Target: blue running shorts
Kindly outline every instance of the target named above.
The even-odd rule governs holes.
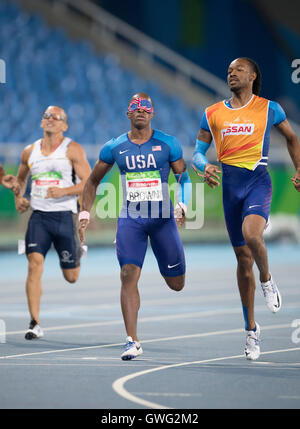
[[[183,247],[176,223],[175,218],[139,218],[135,219],[128,217],[126,218],[119,218],[118,222],[116,238],[116,246],[117,256],[121,269],[124,264],[133,264],[142,268],[148,244],[148,236],[154,254],[158,263],[159,269],[161,274],[166,277],[173,277],[185,274],[185,259]]]
[[[261,215],[268,223],[272,196],[272,184],[270,176],[265,166],[258,166],[254,171],[243,168],[222,164],[223,205],[226,225],[232,246],[236,247],[245,245],[245,241],[242,232],[242,224],[245,217],[251,214]]]

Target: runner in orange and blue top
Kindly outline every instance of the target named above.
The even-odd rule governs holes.
[[[273,313],[277,312],[281,306],[281,296],[273,278],[270,274],[266,247],[263,238],[263,232],[268,222],[272,195],[272,183],[267,169],[271,127],[274,125],[286,139],[288,149],[296,170],[292,180],[296,190],[300,191],[300,146],[298,138],[288,122],[284,111],[278,103],[259,97],[261,78],[259,67],[254,61],[248,58],[238,58],[229,65],[227,81],[233,96],[228,100],[221,101],[207,108],[202,118],[192,163],[200,170],[204,172],[204,177],[210,187],[219,186],[219,168],[209,163],[205,155],[213,139],[214,140],[218,159],[222,166],[223,203],[225,219],[229,237],[237,258],[237,278],[242,304],[247,334],[245,352],[247,359],[254,360],[260,356],[259,339],[260,329],[254,318],[255,281],[252,264],[256,263],[260,274],[260,279],[267,306]]]

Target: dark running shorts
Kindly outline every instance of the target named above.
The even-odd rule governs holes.
[[[70,211],[51,212],[33,211],[28,223],[25,241],[26,247],[26,254],[34,253],[35,252],[40,253],[45,257],[50,248],[52,243],[58,254],[61,268],[66,269],[77,268],[80,264],[80,244],[77,232],[76,222],[77,216]]]

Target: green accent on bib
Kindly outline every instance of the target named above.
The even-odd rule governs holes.
[[[52,179],[61,179],[63,178],[62,173],[53,171],[48,172],[38,173],[32,176],[32,180],[45,179],[45,178]]]
[[[155,179],[160,178],[160,174],[158,170],[154,171],[142,172],[127,172],[126,175],[126,180],[143,179]]]

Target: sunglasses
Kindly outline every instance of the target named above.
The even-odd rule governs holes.
[[[45,112],[43,115],[43,119],[48,119],[53,118],[54,120],[65,121],[65,119],[63,115],[60,115],[55,113],[51,113]]]
[[[141,109],[144,110],[148,113],[153,113],[154,109],[152,104],[148,99],[144,99],[138,98],[133,100],[132,100],[130,104],[129,103],[128,111],[131,112]]]

